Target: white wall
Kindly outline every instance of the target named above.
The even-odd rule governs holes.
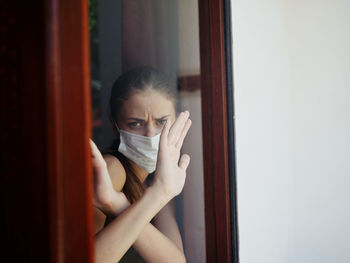
[[[348,190],[350,183],[350,54],[350,30],[349,1],[333,0],[316,1],[312,0],[232,0],[232,7],[236,132],[238,200],[240,255],[242,263],[269,262],[276,263],[293,262],[298,263],[309,262],[350,262],[350,254],[348,250],[350,242],[350,194]]]

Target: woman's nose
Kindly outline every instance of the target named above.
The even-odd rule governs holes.
[[[159,133],[156,127],[152,124],[149,124],[145,126],[145,132],[144,136],[148,137],[152,137],[158,134]]]

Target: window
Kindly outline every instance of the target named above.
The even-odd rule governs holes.
[[[27,213],[26,223],[19,227],[16,221],[6,220],[7,228],[6,236],[11,236],[10,229],[18,229],[18,237],[21,230],[42,229],[43,234],[34,237],[36,242],[24,242],[22,247],[17,248],[26,256],[25,260],[38,262],[37,254],[27,252],[34,251],[37,243],[46,244],[43,257],[50,257],[52,262],[93,262],[92,183],[88,138],[91,137],[89,36],[88,17],[88,1],[51,1],[44,2],[14,4],[7,0],[6,14],[9,14],[9,22],[16,21],[16,27],[7,27],[13,34],[9,34],[4,38],[13,40],[19,45],[12,45],[25,59],[15,61],[22,71],[16,73],[22,87],[33,87],[33,92],[25,93],[27,101],[35,101],[37,94],[45,94],[45,103],[37,104],[37,110],[27,114],[26,119],[30,115],[35,120],[40,115],[42,119],[47,121],[38,126],[32,125],[31,132],[40,134],[42,145],[36,148],[31,140],[24,140],[22,147],[26,147],[31,150],[26,159],[27,167],[38,167],[36,156],[46,156],[42,160],[45,164],[44,169],[32,171],[43,173],[37,179],[46,178],[38,192],[30,191],[19,193],[19,200],[35,200],[37,193],[47,201],[47,207],[43,211],[39,206],[33,208],[37,213]],[[199,5],[200,85],[202,112],[203,150],[206,236],[206,262],[231,262],[236,260],[236,238],[234,214],[234,192],[230,192],[230,185],[234,178],[231,166],[233,157],[230,153],[228,144],[232,139],[227,113],[232,105],[228,106],[226,93],[228,85],[225,40],[226,30],[229,24],[225,22],[225,6],[228,2],[209,0],[199,1]],[[14,190],[11,181],[2,180],[4,187],[2,200]],[[198,78],[180,78],[179,82],[186,87],[188,82],[198,83]],[[15,173],[22,179],[29,174],[18,168]],[[13,203],[2,202],[5,211],[11,211]],[[18,109],[24,117],[25,105],[22,100],[16,99],[22,107]],[[35,76],[41,76],[37,82],[27,82],[29,75],[33,81]],[[14,99],[10,92],[4,92],[4,98]],[[7,133],[11,141],[16,141],[15,134]],[[18,125],[22,119],[16,118]],[[10,119],[5,119],[5,123],[10,123]],[[32,67],[29,61],[35,61]],[[27,45],[22,45],[24,38]],[[31,57],[34,53],[39,55]],[[15,19],[10,19],[13,14]],[[41,220],[36,220],[39,215]]]

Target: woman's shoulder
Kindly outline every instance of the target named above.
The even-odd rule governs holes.
[[[115,156],[111,154],[106,154],[102,156],[106,162],[109,174],[115,190],[120,191],[121,191],[124,186],[126,179],[126,172],[124,167],[120,160]]]

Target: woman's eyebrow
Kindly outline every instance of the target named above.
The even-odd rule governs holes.
[[[161,120],[165,118],[170,116],[171,115],[166,115],[159,118],[156,118],[156,120]]]
[[[131,118],[127,118],[126,120],[141,121],[145,121],[145,119],[133,117],[129,117]],[[163,116],[158,118],[154,118],[157,120],[161,120],[170,116],[171,115],[165,115]]]
[[[132,118],[127,118],[127,120],[141,121],[144,121],[144,119],[137,118],[131,117]]]

